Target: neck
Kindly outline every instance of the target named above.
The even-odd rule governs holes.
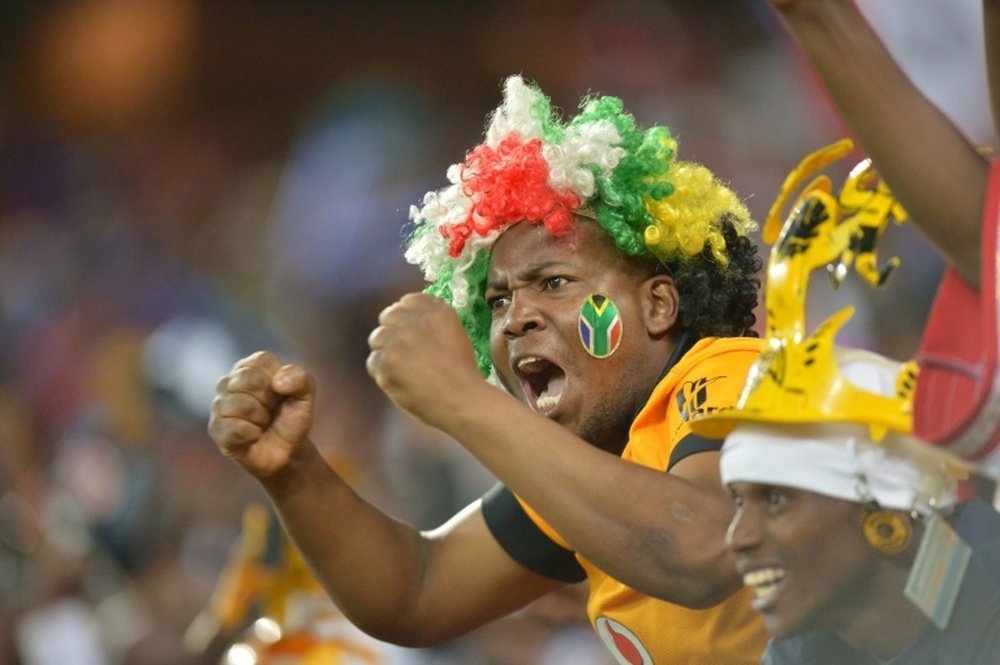
[[[653,369],[644,375],[638,374],[621,383],[621,397],[623,406],[617,418],[595,418],[594,423],[600,422],[607,427],[600,429],[591,426],[589,421],[582,431],[576,432],[578,436],[604,451],[620,456],[628,442],[631,428],[640,412],[645,408],[656,388],[672,365],[668,365],[662,372],[656,369],[659,365],[655,362],[651,362],[646,365]],[[626,395],[632,395],[630,400]]]
[[[888,660],[898,655],[920,635],[928,623],[928,619],[905,597],[903,592],[909,572],[909,566],[901,566],[895,562],[887,561],[881,572],[875,577],[877,581],[870,588],[864,601],[858,604],[859,610],[847,616],[843,627],[837,631],[839,636],[850,645],[883,660]]]

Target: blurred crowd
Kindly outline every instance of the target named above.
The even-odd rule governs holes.
[[[485,114],[498,103],[503,76],[523,72],[569,111],[590,90],[621,96],[643,124],[666,123],[679,137],[681,158],[703,162],[738,190],[761,220],[787,173],[805,153],[844,134],[814,82],[762,3],[751,0],[565,0],[324,2],[317,0],[8,0],[0,4],[0,663],[124,665],[251,663],[230,647],[250,635],[259,599],[245,593],[239,622],[226,626],[199,623],[246,538],[243,512],[264,494],[217,451],[204,431],[215,382],[240,356],[263,347],[308,366],[318,378],[321,406],[315,436],[331,463],[367,497],[404,519],[430,529],[494,482],[461,449],[392,410],[365,373],[366,339],[380,309],[422,282],[400,253],[409,205],[444,182],[444,170],[479,140]],[[945,64],[950,57],[982,62],[976,1],[872,0],[861,3],[916,79],[978,141],[991,137],[981,66]],[[371,643],[340,625],[337,640],[362,646],[340,660],[286,660],[281,662],[531,665],[609,663],[587,625],[580,595],[569,590],[439,650],[404,650]],[[904,261],[885,293],[832,293],[860,306],[846,342],[904,359],[912,353],[942,266],[907,225],[888,231],[882,254]],[[310,614],[337,622],[332,606]],[[261,556],[261,567],[285,565]]]

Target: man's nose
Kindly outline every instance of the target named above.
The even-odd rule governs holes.
[[[530,331],[545,328],[545,319],[537,303],[529,295],[522,292],[517,292],[511,295],[504,328],[505,334],[510,338],[520,337]]]
[[[745,505],[738,508],[733,517],[726,533],[725,541],[730,550],[737,553],[754,549],[761,544],[763,528],[759,512]]]

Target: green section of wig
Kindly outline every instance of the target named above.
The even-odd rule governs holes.
[[[643,238],[645,228],[654,222],[645,204],[650,199],[657,200],[673,194],[673,185],[665,179],[676,153],[676,144],[667,128],[659,125],[644,132],[637,127],[633,116],[625,111],[623,103],[619,98],[607,96],[586,101],[579,115],[571,121],[571,126],[603,119],[612,123],[621,137],[621,145],[627,152],[609,177],[596,179],[596,195],[584,205],[595,212],[598,224],[611,236],[615,243],[624,253],[634,256],[650,253]]]
[[[485,290],[490,257],[490,251],[483,249],[477,252],[474,262],[466,271],[471,291],[468,304],[464,307],[455,307],[456,312],[471,341],[477,365],[484,376],[489,376],[492,368],[490,341],[491,314],[485,299]],[[453,304],[453,297],[450,285],[455,266],[450,266],[433,282],[425,288],[424,292]]]

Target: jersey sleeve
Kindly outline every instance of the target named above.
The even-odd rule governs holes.
[[[710,354],[698,353],[677,370],[685,370],[677,382],[667,409],[667,423],[672,444],[667,465],[667,470],[688,456],[702,452],[720,450],[724,440],[702,436],[692,431],[690,423],[694,417],[734,406],[742,392],[749,369],[759,355],[759,343],[755,340],[720,340],[716,345],[730,345],[726,350]]]
[[[513,559],[533,572],[549,578],[569,583],[581,582],[587,576],[572,551],[563,543],[540,517],[526,506],[504,485],[498,484],[483,496],[482,505],[483,514],[487,525],[495,539]]]
[[[920,366],[914,404],[914,434],[925,440],[946,445],[956,454],[975,459],[986,456],[1000,444],[1000,381],[998,375],[997,294],[996,290],[1000,204],[1000,161],[993,161],[990,167],[982,227],[980,288],[975,288],[952,269],[946,270],[932,306],[917,354],[917,361]]]
[[[667,467],[667,471],[674,467],[680,461],[692,455],[703,452],[720,451],[724,443],[724,439],[711,438],[696,434],[692,432],[687,435],[675,445],[671,452]]]

